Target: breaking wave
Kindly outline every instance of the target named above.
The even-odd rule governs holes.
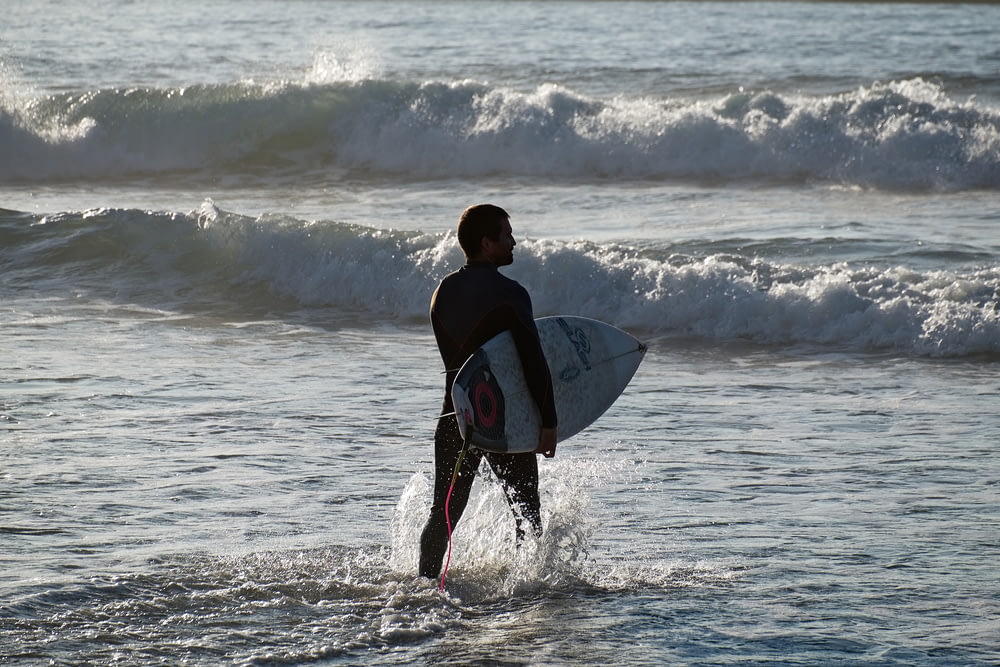
[[[739,242],[713,244],[710,251],[696,244],[641,248],[612,243],[527,239],[520,243],[516,263],[506,271],[534,294],[536,315],[568,313],[599,318],[642,333],[720,342],[745,341],[767,345],[810,345],[858,351],[885,351],[913,356],[954,357],[1000,354],[1000,268],[968,247],[968,261],[952,263],[970,269],[918,269],[914,258],[890,256],[879,262],[804,265],[781,260],[780,248],[769,254],[763,248],[744,249]],[[225,212],[208,202],[190,214],[106,209],[46,216],[0,211],[0,259],[5,267],[3,282],[5,289],[62,292],[176,310],[207,312],[304,312],[328,318],[354,317],[363,322],[424,322],[429,298],[439,279],[464,262],[453,235],[378,229],[327,221],[307,222],[275,214],[256,218]]]
[[[741,90],[711,99],[593,98],[550,84],[525,92],[473,81],[425,82],[366,79],[362,80],[259,84],[246,82],[167,89],[101,89],[31,98],[0,93],[0,183],[130,180],[154,175],[242,182],[341,178],[443,179],[500,176],[541,178],[555,181],[624,180],[687,180],[721,182],[826,182],[896,190],[1000,189],[1000,111],[973,101],[954,101],[939,85],[919,79],[875,84],[839,94],[817,96]]]

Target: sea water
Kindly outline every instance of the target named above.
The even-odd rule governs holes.
[[[586,664],[989,665],[1000,661],[1000,48],[1000,6],[950,3],[466,2],[297,0],[129,2],[11,3],[0,28],[0,664],[345,664],[566,665]],[[649,343],[649,352],[628,390],[602,419],[539,464],[545,535],[517,549],[501,490],[485,470],[458,530],[445,592],[416,576],[417,543],[430,503],[433,431],[444,380],[425,311],[436,281],[462,264],[453,229],[463,207],[485,200],[508,208],[518,244],[509,274],[531,291],[537,316],[570,313],[610,321]]]

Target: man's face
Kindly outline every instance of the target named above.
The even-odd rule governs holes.
[[[502,223],[500,235],[496,241],[485,237],[483,241],[484,254],[484,258],[496,266],[504,266],[512,264],[514,260],[512,252],[516,243],[512,234],[512,229],[508,218]]]

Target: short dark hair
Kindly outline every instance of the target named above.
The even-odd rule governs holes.
[[[457,232],[459,243],[467,258],[476,257],[481,251],[481,242],[483,238],[498,240],[502,231],[504,221],[509,219],[508,213],[500,207],[490,204],[478,204],[466,208],[460,216]]]

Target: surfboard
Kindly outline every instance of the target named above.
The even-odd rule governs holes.
[[[600,321],[576,316],[555,316],[536,319],[536,324],[545,356],[551,373],[558,421],[557,440],[562,441],[578,433],[599,418],[619,397],[631,380],[645,353],[647,347],[625,331]],[[527,386],[517,350],[511,332],[503,332],[487,342],[468,359],[457,374],[452,391],[460,432],[473,446],[488,451],[503,453],[531,452],[537,447],[541,425],[539,410]]]

